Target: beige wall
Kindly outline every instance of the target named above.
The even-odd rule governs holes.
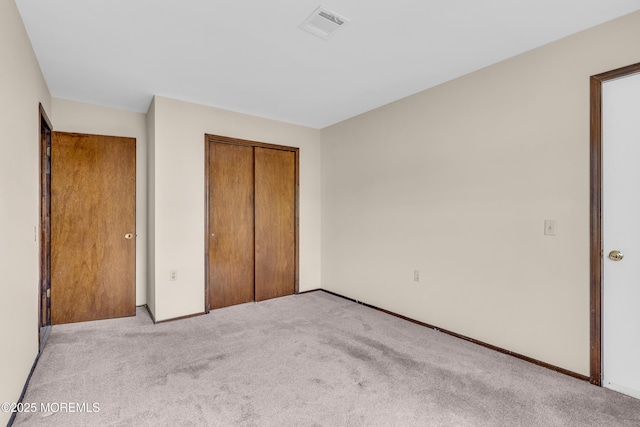
[[[17,402],[30,369],[38,353],[38,314],[39,244],[35,237],[35,230],[39,225],[39,119],[38,104],[42,103],[46,111],[51,114],[51,98],[14,2],[2,0],[0,4],[0,150],[0,257],[0,269],[2,276],[0,283],[0,324],[2,328],[2,349],[0,353],[0,402]],[[5,425],[10,417],[10,413],[0,412],[0,425]]]
[[[146,259],[147,245],[146,241],[147,225],[147,214],[146,210],[147,202],[147,137],[146,114],[132,112],[61,99],[53,97],[51,118],[54,123],[54,130],[56,131],[128,137],[136,138],[136,282],[136,305],[143,305],[147,303],[146,292],[146,270],[147,266]]]
[[[585,375],[589,375],[589,76],[640,61],[637,42],[640,38],[640,13],[636,13],[535,50],[322,130],[322,231],[323,288]],[[543,236],[544,219],[557,219],[557,237]],[[413,270],[421,271],[421,282],[413,282]]]
[[[204,247],[205,243],[204,145],[205,133],[299,147],[300,153],[300,291],[320,288],[320,131],[298,126],[156,96],[154,104],[154,140],[150,142],[152,157],[149,162],[153,169],[149,188],[153,188],[149,208],[154,224],[149,235],[155,242],[150,264],[154,268],[155,304],[154,314],[157,321],[202,312],[204,308]],[[169,281],[169,270],[178,270],[178,281]]]

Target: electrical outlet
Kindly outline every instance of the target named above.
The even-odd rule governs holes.
[[[548,236],[556,236],[557,226],[556,220],[545,220],[544,223],[544,234]]]
[[[170,272],[170,276],[169,280],[172,281],[177,281],[177,270],[171,270]]]
[[[420,282],[420,271],[418,270],[414,270],[414,281],[416,282]]]

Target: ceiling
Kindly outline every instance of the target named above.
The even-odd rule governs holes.
[[[145,113],[154,94],[316,128],[322,128],[590,27],[640,9],[640,0],[387,0],[27,0],[16,1],[52,96]],[[349,19],[348,23],[326,41],[297,28],[320,4]]]

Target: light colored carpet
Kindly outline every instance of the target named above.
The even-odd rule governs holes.
[[[144,309],[138,309],[137,317],[54,326],[24,399],[24,403],[99,403],[98,413],[22,413],[17,415],[14,426],[437,426],[640,426],[640,401],[554,372],[322,292],[317,292],[216,310],[207,315],[154,325]]]

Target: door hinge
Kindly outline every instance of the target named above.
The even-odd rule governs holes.
[[[49,158],[51,155],[51,146],[47,146],[46,149],[46,154]]]
[[[51,291],[50,293],[50,289],[51,288],[47,289],[46,293],[46,297],[49,298],[50,298]]]

